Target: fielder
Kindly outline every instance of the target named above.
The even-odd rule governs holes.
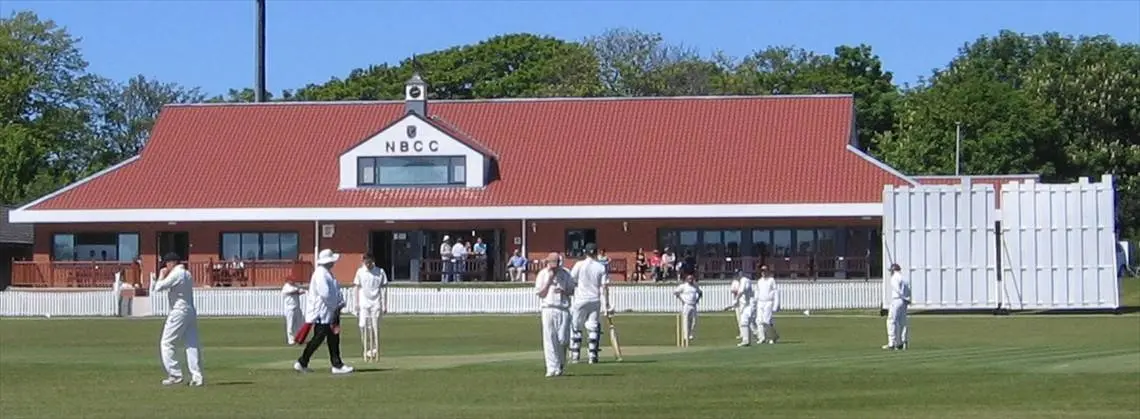
[[[535,285],[536,294],[540,300],[541,321],[546,377],[561,376],[564,371],[567,346],[569,338],[571,318],[570,311],[570,297],[574,292],[574,283],[569,273],[561,265],[561,257],[556,253],[550,253],[546,258],[546,267],[537,274]]]
[[[683,319],[682,328],[683,335],[689,340],[693,340],[698,313],[697,307],[703,294],[697,285],[694,277],[691,273],[685,275],[684,282],[675,289],[674,295],[682,304],[681,314]]]
[[[885,350],[904,350],[908,348],[909,328],[909,321],[907,313],[907,309],[911,301],[911,289],[909,281],[901,273],[901,268],[897,263],[890,266],[891,276],[887,280],[891,299],[887,316],[887,331],[888,343],[881,348]]]
[[[758,310],[757,311],[755,329],[758,343],[775,344],[779,337],[774,325],[773,314],[778,311],[780,306],[778,290],[776,286],[774,277],[766,265],[761,265],[759,276],[754,287],[754,293]]]
[[[358,269],[353,280],[359,326],[364,350],[363,356],[365,360],[377,360],[379,353],[379,333],[381,316],[384,310],[383,289],[388,283],[388,279],[383,269],[376,266],[372,255],[364,255],[362,266]]]
[[[304,294],[305,290],[291,281],[287,281],[282,288],[282,293],[284,297],[285,310],[284,313],[286,324],[286,336],[288,345],[295,345],[297,342],[297,336],[304,321],[303,314],[300,303],[300,296]]]
[[[739,278],[735,283],[736,286],[732,288],[733,297],[736,303],[736,308],[740,337],[740,343],[736,346],[741,347],[750,346],[754,333],[754,325],[756,314],[756,303],[754,295],[754,291],[751,279],[741,272]]]
[[[204,381],[200,363],[200,350],[198,338],[196,310],[193,297],[193,277],[181,262],[178,254],[170,253],[163,257],[164,268],[160,272],[161,280],[154,284],[153,292],[168,291],[168,295],[170,310],[163,328],[160,343],[161,358],[167,373],[168,377],[162,381],[163,385],[175,385],[183,382],[183,373],[175,356],[174,342],[181,340],[185,346],[186,361],[191,377],[190,386],[204,386]]]
[[[586,258],[576,263],[570,271],[570,275],[575,285],[573,296],[573,305],[571,309],[573,323],[571,327],[570,346],[571,362],[576,363],[580,362],[580,350],[582,338],[581,330],[584,326],[588,335],[588,364],[598,363],[599,355],[601,331],[600,316],[603,298],[607,301],[606,311],[609,312],[608,301],[608,275],[606,266],[597,260],[597,246],[593,243],[588,243],[583,247]]]

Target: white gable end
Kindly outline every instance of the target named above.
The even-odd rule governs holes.
[[[339,189],[350,189],[360,187],[361,171],[359,165],[361,158],[412,157],[461,157],[465,159],[463,182],[466,187],[485,187],[487,168],[487,159],[484,155],[433,126],[417,116],[410,114],[398,122],[341,155],[339,159],[340,177]]]

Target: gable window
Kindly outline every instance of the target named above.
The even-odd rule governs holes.
[[[221,234],[221,243],[219,255],[220,259],[263,260],[295,260],[298,256],[299,240],[298,233],[294,232],[229,232]]]
[[[567,257],[582,257],[584,253],[584,248],[587,243],[592,243],[597,244],[596,237],[596,229],[570,229],[566,231],[566,253]]]
[[[137,260],[139,256],[139,235],[135,233],[62,233],[53,235],[52,259],[59,261],[109,261],[132,262]]]
[[[466,157],[460,156],[401,156],[399,157],[359,157],[358,162],[358,186],[377,186],[381,187],[396,186],[433,186],[466,185]]]

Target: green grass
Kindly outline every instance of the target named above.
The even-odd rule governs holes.
[[[292,418],[297,417],[376,418],[752,418],[762,416],[788,418],[1136,418],[1140,413],[1140,316],[914,316],[911,351],[883,352],[883,318],[866,316],[789,316],[778,318],[784,343],[750,348],[734,348],[731,316],[702,315],[697,340],[684,351],[674,347],[674,316],[621,316],[616,320],[626,353],[625,363],[614,363],[607,344],[600,365],[570,365],[567,377],[544,379],[535,316],[435,317],[391,317],[384,321],[382,363],[362,364],[355,319],[347,319],[345,355],[360,371],[352,376],[330,376],[323,350],[311,364],[318,372],[300,376],[289,369],[300,348],[283,346],[282,321],[274,319],[200,319],[207,387],[163,388],[156,341],[161,327],[161,319],[0,319],[0,418]]]

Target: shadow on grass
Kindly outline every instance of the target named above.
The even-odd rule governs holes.
[[[391,371],[391,368],[358,368],[353,372],[363,374],[379,373],[382,372]]]
[[[248,385],[252,385],[255,383],[251,381],[227,381],[225,382],[219,382],[211,384],[214,386],[233,386]]]
[[[563,375],[563,377],[567,377],[571,378],[578,377],[610,377],[616,375],[612,373],[599,372],[597,373],[571,373]]]
[[[613,360],[615,361],[608,361],[604,363],[623,364],[648,364],[658,362],[655,360],[633,360],[626,359],[619,361]]]

